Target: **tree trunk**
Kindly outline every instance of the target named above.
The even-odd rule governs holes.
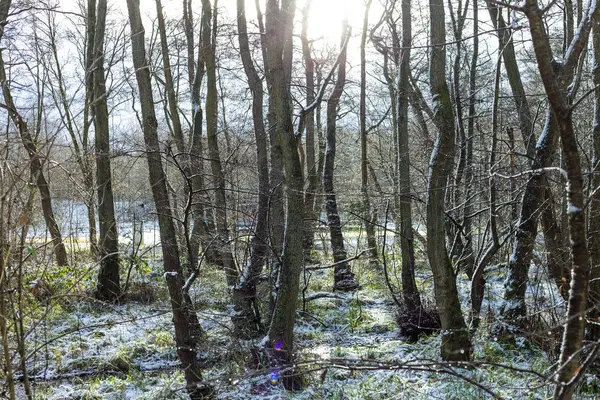
[[[458,161],[455,174],[450,177],[451,181],[448,187],[449,193],[447,197],[451,203],[450,208],[454,210],[453,217],[456,221],[460,220],[463,201],[463,181],[466,165],[466,135],[463,114],[463,103],[461,89],[461,70],[463,47],[463,34],[467,11],[468,11],[468,2],[463,6],[462,1],[458,1],[456,13],[454,11],[454,6],[452,1],[448,1],[448,5],[450,9],[450,15],[456,43],[456,53],[454,59],[452,85],[456,122],[455,126],[457,131],[456,139],[460,146],[458,154]],[[459,259],[463,255],[465,246],[463,230],[459,229],[459,227],[452,223],[448,223],[448,230],[449,242],[452,243],[450,254],[452,260]],[[459,268],[462,266],[459,262]]]
[[[269,177],[267,143],[267,135],[263,120],[263,100],[264,92],[261,79],[254,66],[251,56],[248,37],[244,0],[237,0],[237,14],[238,36],[241,57],[253,99],[252,104],[252,111],[256,145],[258,177],[258,202],[255,231],[250,241],[250,257],[241,277],[233,292],[235,314],[232,319],[234,324],[234,333],[239,337],[252,337],[264,330],[258,310],[258,300],[256,296],[256,289],[257,281],[265,262],[268,249],[268,221],[269,199]]]
[[[225,273],[228,287],[232,287],[236,284],[238,275],[229,241],[229,237],[225,189],[226,184],[221,162],[217,137],[218,123],[218,101],[215,48],[216,44],[213,32],[213,12],[210,0],[202,0],[202,58],[206,66],[207,82],[207,89],[205,109],[206,113],[207,143],[215,192],[216,207],[215,212],[215,222],[217,233],[215,244],[218,249]]]
[[[269,95],[276,122],[275,129],[282,148],[287,202],[286,206],[285,237],[283,248],[282,263],[278,283],[279,289],[268,334],[269,343],[268,348],[277,366],[288,365],[293,361],[293,332],[299,288],[299,281],[303,257],[303,211],[304,207],[303,194],[303,176],[292,119],[290,84],[292,63],[292,34],[295,5],[294,0],[283,0],[280,6],[277,0],[267,0],[266,33],[267,62],[266,68],[269,84],[271,88]],[[281,377],[286,388],[292,390],[298,387],[300,383],[295,371],[286,371]],[[275,374],[280,373],[276,369]]]
[[[445,74],[446,59],[445,42],[445,10],[443,0],[430,0],[430,35],[431,39],[430,62],[430,79],[431,91],[434,103],[434,122],[438,131],[438,138],[431,156],[427,194],[427,251],[430,265],[433,272],[436,302],[443,329],[441,355],[444,360],[468,361],[471,353],[469,334],[462,313],[456,285],[454,270],[448,255],[445,242],[445,223],[444,204],[448,180],[452,171],[454,152],[455,130],[453,109]]]
[[[50,15],[48,16],[49,38],[54,62],[56,82],[58,89],[58,98],[54,96],[56,106],[62,108],[63,112],[62,117],[72,142],[72,148],[83,178],[84,190],[84,200],[87,210],[90,253],[94,259],[98,253],[96,231],[95,201],[96,191],[94,184],[94,174],[89,152],[88,139],[90,122],[89,115],[93,93],[93,76],[92,69],[95,21],[95,0],[88,0],[87,35],[85,58],[86,70],[86,93],[83,114],[83,132],[79,140],[78,133],[66,89],[56,41],[56,20]],[[53,86],[52,80],[48,82]]]
[[[525,295],[528,273],[537,231],[537,219],[543,211],[546,187],[546,178],[543,172],[537,172],[530,177],[526,185],[521,204],[521,210],[508,267],[508,276],[505,283],[505,291],[503,303],[501,307],[503,323],[501,330],[511,334],[526,328],[526,311]],[[551,107],[546,114],[546,122],[533,152],[532,167],[533,171],[549,167],[551,163],[551,159],[557,145],[560,128],[558,118]],[[574,72],[584,47],[582,43],[583,37],[576,34],[563,63],[552,63],[553,73],[562,77],[558,83],[560,91],[565,92],[573,79]],[[525,127],[530,126],[529,130],[533,131],[531,115],[528,115],[528,107],[518,72],[516,61],[512,57],[508,60],[504,58],[506,68],[518,109],[522,132]],[[560,252],[552,245],[554,232],[552,226],[558,226],[557,221],[550,221],[551,216],[548,212],[542,220],[545,225],[545,231],[549,234],[545,239],[549,244],[550,258],[561,260]],[[488,7],[491,17],[496,19],[499,30],[503,25],[502,17],[494,12],[494,8]],[[511,49],[510,42],[505,42],[509,45],[505,49]],[[528,139],[525,134],[523,140]]]
[[[309,110],[305,116],[306,126],[305,131],[306,163],[307,177],[308,183],[304,200],[305,206],[305,229],[304,240],[305,260],[311,260],[311,252],[314,246],[314,240],[315,218],[313,218],[315,205],[316,193],[318,189],[319,177],[317,174],[318,162],[315,150],[315,114],[313,110]],[[308,28],[308,18],[311,4],[311,0],[308,0],[303,12],[302,33],[301,32],[302,49],[305,67],[306,85],[306,106],[311,105],[315,100],[315,63],[312,58],[310,46],[307,34]]]
[[[586,321],[584,317],[586,310],[590,271],[590,260],[586,241],[583,187],[583,177],[578,146],[573,127],[572,110],[567,93],[556,77],[556,70],[553,65],[552,52],[542,16],[543,12],[538,5],[537,0],[526,0],[524,11],[529,21],[533,47],[544,88],[552,110],[556,118],[560,135],[567,178],[568,212],[572,262],[571,277],[571,284],[558,373],[554,398],[559,399],[571,399],[575,386],[573,380],[579,372],[579,353],[582,347]],[[580,25],[579,30],[569,48],[564,62],[568,66],[577,65],[579,56],[575,60],[570,56],[580,54],[587,45],[592,22],[598,18],[600,7],[595,3],[590,3],[589,8]],[[563,72],[561,67],[558,72]]]
[[[146,146],[150,184],[158,216],[165,274],[173,312],[173,319],[175,330],[175,339],[178,356],[182,364],[189,394],[192,399],[200,399],[211,398],[213,391],[212,387],[202,384],[202,370],[197,355],[197,349],[202,344],[204,332],[199,322],[190,298],[183,290],[184,284],[174,226],[167,188],[166,179],[162,164],[157,131],[157,124],[152,93],[150,71],[145,52],[144,29],[140,15],[139,0],[128,0],[127,3],[131,30],[132,52],[142,111],[144,139]]]
[[[402,44],[400,68],[398,86],[398,114],[397,118],[398,156],[398,165],[400,232],[400,239],[402,262],[402,290],[404,305],[408,314],[418,313],[422,306],[420,296],[415,280],[415,259],[412,217],[412,192],[410,174],[410,153],[409,144],[408,117],[410,58],[410,50],[412,39],[411,0],[402,0]]]
[[[535,146],[533,127],[533,118],[525,92],[516,56],[511,29],[507,25],[498,7],[487,1],[488,11],[493,24],[497,31],[500,49],[503,49],[502,55],[507,77],[517,109],[522,137],[526,150],[527,156],[532,160],[534,156]]]
[[[60,229],[54,215],[52,204],[52,200],[49,185],[43,171],[43,156],[39,153],[36,141],[33,139],[27,123],[16,110],[6,75],[5,67],[2,55],[0,54],[0,80],[6,106],[10,117],[19,133],[22,143],[28,154],[30,166],[30,172],[33,177],[40,194],[43,216],[48,230],[51,236],[56,263],[60,266],[64,266],[68,265],[68,259],[66,249],[62,239]],[[6,0],[0,3],[0,20],[5,21],[8,15],[8,10],[11,2]]]
[[[117,301],[121,294],[119,271],[119,260],[118,237],[114,206],[114,199],[112,187],[112,177],[110,157],[110,145],[109,120],[107,100],[106,83],[104,73],[104,42],[107,6],[107,0],[99,0],[97,6],[94,39],[94,60],[91,70],[87,72],[93,74],[93,108],[94,114],[96,165],[96,176],[98,199],[99,238],[98,246],[100,262],[96,293],[97,297],[102,300]]]
[[[363,21],[363,29],[361,38],[360,53],[361,74],[360,87],[360,130],[361,134],[360,138],[361,150],[361,176],[362,214],[363,225],[365,229],[369,251],[370,264],[374,267],[379,266],[379,258],[378,254],[374,220],[375,215],[372,213],[369,192],[368,165],[368,155],[366,117],[366,46],[368,26],[369,11],[373,0],[369,0],[366,5]]]
[[[563,239],[564,235],[555,214],[555,203],[548,179],[544,178],[544,204],[541,211],[540,220],[542,226],[547,254],[547,259],[548,271],[550,278],[554,280],[560,295],[566,300],[568,299],[569,275],[569,256],[568,249],[563,246]]]
[[[597,321],[600,316],[600,195],[600,87],[600,27],[596,24],[593,29],[593,55],[594,59],[593,70],[593,82],[595,86],[594,113],[594,120],[592,134],[593,147],[592,164],[592,180],[589,204],[588,245],[590,255],[591,267],[590,302],[590,306],[594,306],[591,312],[591,319]],[[600,328],[595,324],[591,324],[590,328],[590,339],[597,341],[600,337]]]
[[[336,151],[336,130],[337,108],[345,85],[346,75],[346,52],[349,32],[345,30],[342,39],[342,46],[339,62],[337,81],[333,90],[327,103],[327,121],[326,146],[323,175],[322,179],[324,194],[327,219],[334,262],[338,263],[334,269],[334,290],[353,290],[357,288],[358,284],[355,279],[348,262],[339,263],[348,258],[345,247],[340,218],[338,210],[334,185],[334,166]]]
[[[502,318],[504,325],[500,329],[511,335],[526,328],[526,311],[525,294],[529,268],[537,230],[537,223],[544,197],[544,184],[545,176],[541,173],[536,173],[528,179],[521,203],[521,211],[513,244],[513,248],[508,265],[508,275],[504,285],[505,291],[501,311]],[[533,170],[545,168],[550,166],[551,157],[555,150],[557,139],[556,117],[548,110],[545,125],[535,148],[535,155],[531,165]]]
[[[200,94],[201,86],[205,71],[202,59],[202,47],[198,45],[198,52],[195,64],[194,60],[195,56],[193,14],[191,7],[191,0],[184,0],[183,15],[188,62],[188,82],[191,88],[192,124],[187,150],[190,156],[190,169],[192,189],[193,193],[192,198],[193,203],[192,207],[193,225],[190,240],[190,258],[189,262],[192,268],[197,267],[199,250],[202,245],[204,259],[209,263],[222,265],[217,249],[213,246],[212,239],[214,228],[208,215],[208,211],[205,206],[210,203],[210,198],[204,187],[204,174],[202,132],[203,115]]]
[[[475,200],[474,193],[473,143],[475,135],[475,121],[477,117],[476,111],[477,95],[477,74],[479,50],[479,30],[478,5],[476,1],[473,4],[473,46],[470,66],[469,83],[469,107],[468,114],[467,131],[465,147],[465,163],[464,182],[465,204],[463,212],[463,228],[465,235],[465,240],[462,258],[462,264],[467,275],[472,278],[474,270],[475,257],[472,230],[472,219],[471,214],[473,213]]]

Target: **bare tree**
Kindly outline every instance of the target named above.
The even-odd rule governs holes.
[[[546,176],[544,172],[551,164],[558,142],[560,128],[556,113],[550,106],[546,113],[545,123],[537,142],[531,163],[531,168],[534,172],[527,182],[521,202],[521,210],[513,244],[513,249],[508,265],[508,275],[505,285],[504,301],[501,307],[504,326],[500,330],[509,332],[522,331],[526,328],[527,314],[525,299],[527,280],[537,229],[536,224],[544,205],[544,201],[550,198],[546,196],[547,185]],[[587,36],[573,35],[573,39],[562,63],[555,62],[553,66],[555,73],[561,76],[559,82],[561,90],[566,93],[570,84],[574,80],[575,69],[579,62]],[[515,79],[513,90],[515,97],[522,103],[517,103],[518,109],[527,109],[523,99],[519,100],[519,80]],[[552,235],[549,230],[550,223],[546,215],[546,241],[549,249],[553,249]],[[513,71],[507,75],[516,74],[512,69],[517,67],[513,62],[504,58],[506,69]],[[523,111],[520,115],[521,126],[528,126],[527,114]],[[498,20],[498,27],[502,26],[501,19],[497,14],[493,14]],[[551,255],[550,260],[557,260],[562,257],[555,255]],[[580,24],[579,32],[585,33]],[[576,86],[574,91],[569,96],[575,96]],[[522,138],[526,140],[527,134]]]
[[[139,93],[139,97],[142,113],[144,139],[146,146],[150,183],[159,221],[165,276],[167,282],[173,315],[177,353],[183,368],[189,394],[192,399],[212,398],[213,388],[202,383],[202,368],[197,357],[198,350],[204,339],[205,334],[199,322],[191,300],[184,288],[184,279],[182,270],[167,186],[166,179],[162,163],[157,131],[157,121],[154,108],[150,71],[146,57],[143,25],[140,14],[139,0],[128,0],[127,4],[131,30],[132,53]]]
[[[598,305],[600,301],[600,200],[598,196],[600,189],[600,77],[600,27],[596,24],[593,28],[593,34],[592,38],[594,63],[593,66],[593,82],[595,86],[594,113],[594,119],[592,135],[593,147],[592,170],[592,191],[588,200],[589,206],[588,243],[591,265],[590,302],[590,306],[594,306],[591,311],[592,320],[597,320],[600,315],[600,311]],[[592,339],[597,341],[600,337],[600,327],[594,324],[590,326]]]
[[[433,111],[433,121],[438,131],[438,137],[431,157],[427,193],[427,252],[430,265],[433,271],[436,303],[438,307],[443,332],[441,354],[444,360],[469,360],[471,352],[469,333],[464,320],[458,295],[454,270],[446,249],[444,201],[448,182],[452,169],[454,153],[455,137],[454,112],[445,74],[446,59],[445,17],[445,9],[443,0],[429,0],[430,18],[430,37],[431,43],[429,72],[431,91],[434,104]]]
[[[237,271],[229,242],[229,238],[225,189],[226,184],[221,162],[217,137],[218,121],[218,99],[216,65],[216,8],[213,12],[210,0],[202,0],[202,59],[206,66],[207,82],[207,89],[205,109],[206,115],[207,142],[213,181],[215,188],[215,199],[216,203],[215,218],[217,232],[216,243],[225,272],[228,286],[233,287],[237,280]]]
[[[48,83],[52,92],[52,96],[71,140],[72,148],[83,178],[84,201],[86,205],[89,230],[88,234],[90,247],[90,254],[95,257],[98,251],[97,244],[96,211],[96,195],[92,152],[89,146],[89,137],[91,98],[93,94],[93,74],[85,73],[85,87],[86,91],[83,110],[83,125],[80,131],[76,119],[76,113],[72,108],[73,101],[67,97],[68,90],[63,71],[63,67],[59,58],[57,38],[57,26],[55,14],[49,10],[48,12],[47,33],[54,63],[45,67],[53,74],[55,79],[50,79]],[[93,31],[87,34],[90,40],[86,41],[86,51],[83,55],[86,63],[91,62],[86,67],[86,71],[91,71],[93,58],[93,38],[94,24],[91,22],[95,17],[91,14],[89,18],[90,24],[86,24],[86,29]],[[90,48],[89,55],[87,53],[88,47]],[[91,11],[95,13],[95,9]]]
[[[570,399],[575,388],[574,379],[579,373],[580,367],[578,355],[582,346],[586,322],[583,316],[586,311],[590,272],[590,261],[586,238],[584,197],[583,190],[583,177],[578,144],[573,127],[571,100],[575,94],[567,92],[557,79],[552,50],[543,18],[543,12],[536,0],[527,0],[522,10],[528,18],[535,55],[544,88],[559,130],[567,178],[568,210],[572,260],[571,275],[571,288],[569,294],[568,306],[560,359],[560,366],[557,376],[558,382],[554,395],[555,399]],[[579,26],[576,38],[569,45],[565,62],[569,62],[571,58],[569,53],[581,53],[586,46],[593,23],[600,15],[600,6],[593,2],[588,7]]]
[[[43,156],[38,149],[37,140],[32,135],[27,122],[19,112],[13,98],[10,86],[10,82],[7,78],[6,70],[3,56],[0,52],[0,82],[5,103],[0,105],[7,110],[9,115],[19,134],[23,145],[29,156],[30,168],[30,173],[40,194],[42,209],[45,222],[51,237],[56,261],[58,265],[63,266],[68,264],[68,259],[66,250],[62,237],[59,226],[56,220],[52,206],[52,200],[49,185],[43,170],[43,166],[45,161]],[[0,0],[0,21],[7,21],[11,4],[11,0]],[[0,32],[0,39],[4,34],[4,24]]]
[[[410,50],[412,41],[411,0],[402,0],[402,48],[400,56],[400,65],[397,94],[397,102],[398,112],[397,116],[398,160],[398,193],[400,228],[400,240],[402,264],[402,290],[404,305],[408,314],[419,315],[422,308],[421,300],[415,281],[415,261],[412,213],[412,193],[410,174],[410,160],[408,116],[409,96],[410,61]]]
[[[274,114],[270,120],[277,123],[269,128],[277,132],[277,137],[282,149],[282,159],[285,175],[286,199],[285,240],[283,245],[282,262],[278,282],[279,288],[268,334],[269,343],[268,348],[275,361],[279,365],[293,361],[293,332],[299,288],[299,280],[303,257],[303,238],[304,228],[303,173],[298,150],[298,144],[293,127],[290,86],[293,51],[292,42],[293,21],[295,10],[295,0],[284,0],[280,3],[276,0],[267,0],[266,12],[265,39],[267,57],[266,67],[267,81],[270,86],[269,99]],[[289,389],[295,389],[300,383],[298,378],[291,370],[282,375],[284,385]],[[272,179],[271,184],[276,184]]]
[[[117,301],[121,293],[119,273],[119,260],[118,237],[115,215],[110,156],[110,143],[109,120],[104,62],[104,42],[107,8],[107,0],[98,0],[96,13],[90,11],[96,7],[95,0],[88,0],[88,24],[94,24],[95,30],[93,37],[93,42],[88,42],[88,46],[93,45],[93,62],[87,64],[92,68],[85,73],[93,75],[93,92],[92,101],[94,116],[96,163],[96,178],[98,198],[99,238],[98,246],[100,261],[96,296],[103,300]],[[95,20],[91,18],[95,14]]]
[[[370,262],[376,267],[379,263],[374,221],[375,215],[371,209],[371,204],[369,194],[368,155],[367,139],[366,112],[366,49],[368,28],[369,12],[373,0],[369,0],[366,5],[363,20],[363,28],[361,36],[360,53],[360,61],[361,69],[360,74],[361,78],[360,83],[360,114],[359,118],[360,122],[361,160],[361,188],[363,213],[362,217],[367,237],[367,244],[370,250]]]
[[[307,180],[308,182],[304,201],[305,205],[305,230],[304,239],[305,257],[309,258],[314,245],[314,236],[315,222],[313,217],[316,204],[316,193],[318,189],[319,182],[317,154],[315,152],[315,136],[315,112],[311,110],[305,115],[305,132],[306,162]],[[308,37],[309,15],[311,7],[312,1],[308,0],[303,11],[301,38],[302,46],[302,52],[304,60],[306,83],[306,103],[309,107],[315,100],[315,69],[316,63],[312,56],[310,43]]]
[[[254,65],[251,55],[249,43],[244,0],[237,0],[237,15],[238,37],[242,61],[252,95],[252,112],[256,149],[258,176],[258,200],[256,220],[256,226],[250,244],[250,257],[238,283],[234,289],[234,305],[236,313],[232,319],[238,336],[253,336],[263,330],[256,294],[256,287],[259,276],[265,263],[268,249],[268,222],[269,200],[269,175],[267,139],[268,139],[263,119],[263,105],[264,91],[262,81]]]
[[[341,262],[348,258],[346,252],[334,186],[334,166],[336,151],[336,123],[338,112],[337,108],[346,82],[346,56],[350,33],[349,27],[345,26],[342,38],[342,45],[339,60],[337,80],[327,103],[327,118],[326,147],[323,174],[322,178],[326,213],[334,262],[338,263],[334,270],[334,290],[355,290],[358,285],[351,270],[349,262]]]

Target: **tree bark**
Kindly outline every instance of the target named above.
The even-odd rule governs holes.
[[[517,110],[519,118],[520,130],[527,155],[530,159],[534,159],[535,145],[533,127],[533,118],[525,92],[516,56],[511,30],[507,25],[498,7],[486,1],[489,14],[498,36],[499,45],[502,50],[502,56],[508,81],[510,86]]]
[[[146,145],[150,184],[158,215],[164,267],[173,315],[177,353],[182,365],[189,395],[193,399],[212,398],[213,388],[202,383],[202,370],[197,355],[197,349],[203,342],[204,332],[199,322],[190,298],[183,290],[184,283],[173,221],[165,175],[162,164],[157,131],[157,122],[154,107],[149,66],[146,58],[144,36],[144,29],[140,15],[139,0],[127,0],[128,11],[131,29],[132,52],[142,112],[144,140]]]
[[[93,94],[93,76],[91,72],[91,64],[93,56],[95,9],[95,0],[90,0],[92,9],[88,13],[87,24],[91,25],[86,27],[88,37],[86,43],[85,55],[86,73],[86,91],[83,115],[83,131],[79,140],[78,136],[79,132],[76,125],[65,85],[63,71],[59,58],[56,37],[56,22],[54,16],[48,15],[49,40],[54,61],[56,82],[58,92],[58,96],[54,96],[56,106],[62,108],[61,116],[71,139],[75,157],[82,174],[84,187],[84,202],[87,208],[88,226],[88,235],[91,255],[94,259],[98,255],[95,204],[96,191],[95,187],[93,166],[90,160],[90,155],[88,143],[89,127],[89,111]],[[48,83],[53,86],[52,80]]]
[[[461,89],[461,70],[463,47],[463,34],[468,8],[468,2],[463,6],[462,0],[456,2],[457,9],[455,14],[453,1],[448,1],[448,5],[456,44],[456,52],[453,65],[452,91],[454,101],[456,124],[455,122],[457,141],[460,145],[458,156],[458,161],[455,174],[450,177],[451,180],[448,189],[447,199],[452,202],[450,208],[454,210],[453,217],[456,221],[460,220],[463,201],[463,181],[466,165],[466,135],[463,114],[463,103]],[[464,252],[465,245],[463,232],[459,227],[454,224],[448,223],[448,227],[447,231],[449,240],[452,244],[450,252],[450,256],[452,260],[458,259]]]
[[[207,89],[205,109],[206,115],[207,143],[211,167],[212,177],[215,188],[215,222],[217,233],[215,242],[218,249],[225,273],[228,287],[232,287],[236,284],[238,275],[237,270],[229,241],[229,235],[227,213],[227,204],[225,190],[226,184],[221,162],[217,137],[218,123],[218,100],[216,66],[216,44],[213,32],[213,12],[210,0],[202,0],[202,58],[206,66],[207,84]]]
[[[336,129],[337,110],[339,103],[346,81],[346,52],[349,35],[349,31],[345,31],[342,37],[342,46],[339,62],[337,81],[327,103],[327,118],[326,147],[323,174],[322,178],[325,202],[325,207],[334,262],[338,262],[348,258],[346,252],[334,186],[334,166],[336,151]],[[347,262],[336,265],[334,272],[334,290],[353,290],[357,288],[358,284],[355,279],[349,264]]]
[[[477,74],[479,51],[479,29],[478,6],[477,1],[473,1],[473,44],[470,67],[469,82],[469,103],[467,129],[465,148],[465,161],[464,182],[465,204],[463,212],[463,229],[465,233],[465,240],[462,258],[462,264],[468,277],[472,277],[474,270],[475,257],[473,244],[472,225],[472,219],[471,214],[473,213],[475,198],[473,195],[474,190],[473,185],[474,178],[473,157],[473,143],[475,135],[475,129],[477,94]],[[479,285],[485,282],[478,282]]]
[[[600,27],[596,24],[593,29],[593,34],[592,38],[593,46],[593,56],[594,60],[593,69],[593,82],[595,86],[594,113],[594,118],[592,134],[593,149],[592,162],[592,172],[591,193],[597,193],[590,195],[589,204],[588,247],[590,255],[591,267],[591,277],[590,292],[589,296],[590,306],[594,306],[590,314],[592,320],[597,321],[600,316],[600,201],[600,197],[597,192],[600,192]],[[597,341],[600,337],[600,327],[593,323],[590,327],[590,338]]]
[[[256,148],[258,176],[258,203],[255,229],[250,242],[250,257],[241,277],[233,292],[235,314],[232,319],[234,324],[234,331],[238,337],[252,337],[264,330],[258,310],[258,300],[256,296],[256,289],[257,281],[265,263],[268,249],[269,178],[267,136],[263,119],[263,102],[264,92],[262,82],[252,61],[249,44],[244,0],[237,0],[237,15],[238,37],[240,48],[240,53],[250,89],[252,93],[252,111]]]
[[[304,200],[305,204],[305,223],[304,246],[306,260],[311,259],[311,252],[314,246],[314,240],[315,218],[313,218],[315,205],[316,193],[318,189],[319,179],[319,175],[317,175],[318,163],[317,156],[315,152],[315,114],[313,110],[309,110],[305,117],[306,124],[305,131],[306,163],[307,179],[308,183]],[[307,33],[311,0],[308,0],[303,12],[302,29],[301,37],[303,57],[305,66],[306,88],[306,105],[309,106],[315,101],[315,62],[312,58],[310,46]]]
[[[94,59],[91,70],[87,72],[93,74],[93,102],[95,137],[96,167],[96,175],[98,202],[99,236],[98,248],[100,260],[96,294],[100,300],[117,301],[121,294],[119,271],[119,256],[117,227],[115,215],[110,154],[110,142],[109,121],[104,63],[104,42],[107,7],[107,0],[99,0],[97,6],[94,39]]]
[[[471,349],[469,334],[462,313],[456,285],[454,270],[448,255],[445,242],[445,222],[444,205],[447,186],[452,169],[455,141],[454,113],[445,74],[446,59],[445,42],[445,10],[443,0],[430,0],[430,36],[431,40],[430,61],[430,83],[434,106],[434,122],[438,131],[438,136],[430,161],[427,195],[427,250],[429,262],[433,272],[436,302],[442,325],[442,340],[441,355],[444,360],[464,361],[470,359]]]
[[[60,266],[64,266],[68,265],[68,259],[66,250],[58,224],[55,218],[52,206],[52,200],[49,185],[44,174],[43,169],[44,160],[37,147],[37,143],[32,136],[27,123],[18,112],[14,103],[10,89],[10,83],[7,79],[3,58],[0,52],[0,81],[4,98],[9,115],[19,134],[24,147],[29,155],[30,172],[33,177],[40,194],[43,216],[48,230],[51,236],[56,263]],[[11,1],[3,0],[0,4],[0,20],[6,22]]]
[[[290,84],[292,63],[292,35],[295,0],[283,0],[280,5],[277,0],[267,0],[266,23],[267,80],[271,88],[269,95],[276,123],[275,128],[282,148],[287,202],[286,206],[285,235],[280,273],[278,283],[279,288],[268,334],[269,343],[267,347],[278,367],[293,362],[293,332],[299,288],[299,281],[303,257],[303,211],[304,207],[303,194],[303,176],[292,119]],[[294,371],[283,372],[281,377],[286,388],[292,390],[301,385]]]
[[[546,178],[543,172],[533,174],[527,182],[521,203],[521,210],[508,267],[508,276],[505,282],[505,291],[503,303],[501,307],[503,323],[501,330],[511,334],[526,329],[526,309],[525,296],[528,273],[537,231],[537,219],[543,211],[546,187]],[[547,111],[545,125],[535,147],[531,164],[534,171],[551,166],[551,159],[557,145],[560,128],[559,120],[552,107]],[[565,92],[573,79],[574,72],[584,47],[583,42],[586,29],[581,25],[562,63],[552,62],[551,67],[555,75],[562,77],[558,83],[560,91]],[[554,232],[552,226],[558,226],[556,221],[552,222],[548,213],[542,221],[545,225],[545,230],[548,235],[545,239],[548,244],[551,259],[561,260],[560,252],[552,245]],[[513,92],[516,99],[521,98],[518,94],[522,88],[522,83],[515,78]],[[520,116],[522,129],[526,126],[531,126],[532,120],[525,113]],[[507,64],[504,58],[506,70],[511,72],[508,76],[515,75],[514,69],[518,70],[514,60]],[[522,97],[519,109],[527,110],[526,98]],[[496,14],[490,14],[498,19],[498,27],[502,27],[502,18]]]
[[[192,205],[193,225],[190,240],[190,247],[189,252],[191,256],[189,262],[192,267],[197,266],[198,262],[198,254],[201,246],[204,253],[204,258],[208,263],[222,265],[218,252],[211,239],[214,234],[214,227],[210,213],[206,206],[210,203],[210,198],[204,187],[204,150],[202,140],[203,113],[200,94],[201,86],[205,72],[205,66],[202,60],[202,47],[199,45],[195,64],[194,60],[195,56],[193,16],[191,0],[184,0],[183,9],[184,28],[186,40],[188,75],[188,82],[191,88],[192,120],[192,126],[186,149],[189,153],[192,190]]]
[[[376,268],[379,264],[379,260],[375,228],[374,213],[372,213],[369,192],[368,165],[368,146],[366,120],[366,46],[368,26],[369,11],[373,0],[369,0],[366,5],[363,21],[363,28],[360,47],[360,63],[361,67],[360,74],[361,78],[360,83],[360,134],[361,156],[361,176],[362,214],[362,219],[366,234],[368,249],[369,247],[370,264]]]
[[[571,399],[575,386],[571,381],[579,372],[579,352],[582,346],[586,322],[584,315],[586,311],[590,271],[590,260],[586,241],[583,187],[583,178],[578,145],[573,127],[572,109],[569,103],[569,97],[556,77],[556,71],[553,65],[552,52],[543,19],[543,13],[536,0],[527,0],[523,9],[529,21],[533,47],[544,88],[552,110],[556,118],[561,141],[567,179],[568,212],[572,262],[571,277],[571,284],[558,373],[554,399]],[[600,7],[595,3],[590,3],[573,42],[569,46],[565,62],[577,65],[578,60],[573,60],[569,55],[581,53],[587,44],[592,24],[600,13]]]
[[[408,113],[409,97],[410,53],[412,42],[412,31],[411,0],[402,0],[402,48],[400,58],[400,67],[398,85],[398,114],[397,118],[398,156],[398,180],[400,228],[400,240],[402,263],[402,292],[404,304],[408,313],[418,312],[422,307],[420,295],[415,280],[415,259],[412,214],[412,191],[410,175],[410,159]]]

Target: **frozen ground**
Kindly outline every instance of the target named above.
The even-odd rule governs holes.
[[[505,399],[542,399],[551,395],[552,386],[528,370],[547,376],[552,372],[552,359],[537,346],[518,341],[511,345],[497,343],[485,333],[478,334],[475,344],[475,360],[484,364],[468,369],[448,369],[438,363],[439,339],[437,335],[422,339],[416,344],[404,341],[396,327],[393,302],[382,284],[380,273],[362,265],[356,272],[363,286],[358,292],[345,294],[339,299],[318,299],[307,304],[308,315],[298,314],[295,333],[298,364],[306,371],[307,388],[300,393],[286,393],[269,371],[254,371],[248,368],[250,342],[241,342],[230,338],[227,299],[222,277],[217,270],[207,271],[201,285],[195,288],[193,296],[199,308],[199,315],[208,335],[207,352],[202,355],[208,366],[204,377],[216,387],[219,399],[484,399],[492,396],[477,386],[483,387]],[[36,399],[187,399],[173,344],[171,316],[168,304],[159,289],[156,301],[150,304],[130,302],[120,306],[100,305],[90,301],[77,301],[66,307],[49,307],[28,339],[28,351],[33,354],[28,368],[33,378]],[[484,310],[497,310],[502,284],[499,273],[490,273]],[[329,290],[331,278],[330,271],[321,271],[311,278],[310,292]],[[549,304],[558,301],[552,287],[540,284],[531,288]],[[431,294],[432,281],[424,270],[419,276],[421,287]],[[582,390],[590,393],[599,384],[591,375]],[[467,282],[460,284],[461,296],[467,299]],[[382,369],[362,372],[358,366]]]

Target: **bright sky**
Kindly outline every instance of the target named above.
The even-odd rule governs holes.
[[[365,3],[364,0],[312,0],[311,11],[309,23],[309,37],[314,38],[324,37],[329,41],[338,42],[341,35],[342,23],[346,17],[356,33],[361,29]],[[173,17],[182,15],[182,0],[162,0],[163,7],[166,14]],[[219,6],[229,17],[234,17],[236,13],[236,0],[219,0]],[[152,17],[156,14],[155,0],[140,0],[140,7],[143,14]],[[109,7],[120,9],[123,15],[127,14],[125,0],[109,0]],[[249,21],[255,18],[255,0],[246,0],[246,10]],[[78,0],[59,0],[62,8],[70,10],[78,10],[77,4]],[[296,18],[300,21],[306,0],[297,0]],[[196,15],[201,13],[201,0],[195,0],[192,5]],[[263,14],[265,9],[264,0],[261,0]],[[299,34],[299,25],[296,30]],[[215,0],[210,0],[213,5]]]

